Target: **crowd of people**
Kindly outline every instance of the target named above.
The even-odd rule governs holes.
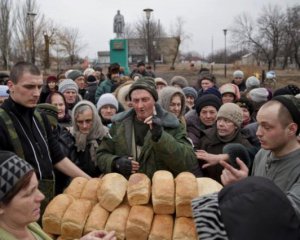
[[[299,137],[300,125],[300,89],[293,84],[274,90],[262,87],[259,79],[254,76],[245,77],[242,70],[233,71],[232,81],[219,86],[217,79],[208,69],[200,69],[195,86],[191,86],[184,76],[174,76],[170,79],[159,78],[140,61],[130,74],[126,75],[118,63],[110,64],[106,78],[99,69],[88,68],[83,71],[76,69],[71,69],[58,76],[51,75],[44,79],[39,69],[31,63],[21,62],[15,64],[5,82],[0,85],[0,151],[0,172],[0,233],[11,234],[16,240],[23,236],[33,240],[42,231],[35,223],[41,214],[38,210],[42,202],[41,213],[50,200],[65,189],[73,177],[81,176],[86,178],[97,177],[110,172],[117,172],[128,178],[132,174],[138,172],[144,173],[151,178],[157,170],[168,170],[175,176],[184,171],[189,171],[197,177],[209,177],[224,185],[224,189],[218,194],[213,194],[193,201],[193,211],[199,239],[212,239],[214,235],[222,239],[260,239],[243,237],[248,232],[253,232],[255,217],[237,225],[243,230],[243,235],[228,227],[234,220],[230,214],[239,216],[239,211],[245,213],[250,200],[246,195],[252,194],[250,190],[243,192],[242,186],[252,188],[259,192],[268,189],[266,197],[272,200],[272,196],[282,198],[290,216],[286,216],[292,223],[287,227],[287,221],[281,220],[276,223],[279,232],[289,231],[292,236],[300,237],[300,141]],[[15,169],[10,169],[12,175],[20,175],[7,187],[1,182],[9,182],[4,174],[7,161],[14,161],[22,171],[17,173]],[[30,202],[34,205],[34,216],[20,217],[21,212],[8,220],[8,214]],[[223,207],[226,196],[230,199],[235,192],[244,196],[235,201],[242,208]],[[87,239],[113,239],[114,234],[101,231],[91,233]],[[223,221],[216,223],[216,229],[212,229],[205,219],[211,219],[211,215],[219,219],[218,213]],[[264,239],[277,239],[270,237],[277,236],[266,228],[261,233]],[[262,198],[253,193],[257,206],[264,206]],[[268,212],[261,224],[274,220],[274,216]],[[21,199],[27,191],[33,196],[24,201]],[[19,229],[11,229],[11,224],[18,224]],[[274,206],[281,207],[274,199]],[[15,206],[11,207],[10,202],[14,202]]]

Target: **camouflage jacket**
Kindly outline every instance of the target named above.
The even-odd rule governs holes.
[[[144,144],[138,159],[140,166],[139,172],[145,173],[151,178],[156,170],[167,170],[173,173],[174,177],[183,171],[188,171],[192,172],[197,176],[202,176],[202,174],[191,144],[186,135],[186,130],[176,117],[162,109],[160,105],[156,104],[157,115],[162,121],[164,129],[161,137],[158,142],[152,141],[150,131],[148,131],[144,139]],[[111,166],[114,159],[121,156],[132,156],[132,135],[133,119],[135,116],[134,108],[114,116],[112,128],[110,130],[110,137],[105,137],[97,151],[97,162],[102,172],[107,173],[112,171]]]

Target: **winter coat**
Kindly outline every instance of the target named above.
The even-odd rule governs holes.
[[[96,104],[95,100],[95,96],[97,88],[97,82],[92,82],[94,83],[89,83],[88,88],[87,86],[86,91],[84,97],[85,100],[88,100],[95,104]]]
[[[116,84],[112,81],[114,80],[108,79],[107,79],[100,83],[101,84],[97,87],[95,95],[95,102],[97,103],[101,95],[105,93],[111,93],[115,90],[116,86]]]
[[[167,170],[171,172],[176,176],[183,171],[190,171],[201,177],[202,173],[199,168],[195,154],[191,145],[187,137],[183,126],[174,115],[163,110],[159,104],[155,104],[157,115],[162,121],[162,124],[164,128],[163,132],[158,142],[154,142],[151,138],[151,134],[149,130],[144,139],[144,144],[141,148],[141,152],[137,160],[140,165],[139,172],[146,173],[151,179],[156,170]],[[122,156],[133,156],[132,151],[132,144],[133,120],[135,116],[134,108],[129,110],[115,115],[112,120],[113,122],[110,132],[111,137],[104,137],[104,138],[97,152],[97,161],[101,170],[106,173],[112,172],[112,163],[115,158]]]
[[[248,140],[248,136],[243,134],[240,130],[240,129],[237,130],[233,136],[229,139],[223,139],[218,135],[216,126],[215,126],[211,128],[203,131],[204,135],[200,141],[200,145],[198,149],[204,150],[209,153],[214,154],[219,154],[223,153],[223,148],[226,144],[231,143],[239,143],[248,148],[252,147],[252,146]],[[218,182],[222,182],[220,178],[223,168],[221,165],[217,164],[218,165],[211,166],[207,168],[203,169],[204,176],[212,178],[218,181]],[[200,163],[201,167],[205,162],[206,161],[202,160],[201,159]]]

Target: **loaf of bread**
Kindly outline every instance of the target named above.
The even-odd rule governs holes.
[[[204,177],[200,177],[202,178],[197,178],[198,190],[198,196],[202,196],[208,194],[216,192],[218,192],[224,187],[221,184],[214,180],[210,178]]]
[[[84,228],[84,234],[88,233],[94,230],[103,230],[105,227],[105,225],[109,216],[109,212],[105,209],[100,206],[100,204],[96,204],[92,209],[92,210],[88,218]]]
[[[122,202],[126,193],[127,189],[127,180],[121,174],[115,173],[108,173],[110,174],[106,174],[102,179],[102,182],[100,187],[100,191],[98,191],[98,198],[101,206],[107,210],[111,212]]]
[[[44,213],[42,218],[42,222],[43,230],[48,233],[59,235],[61,234],[61,227],[62,219],[67,209],[73,201],[75,199],[71,196],[66,194],[60,194],[55,197],[47,206]]]
[[[75,198],[80,198],[82,192],[85,186],[89,179],[81,177],[77,177],[73,179],[69,185],[65,190],[64,193],[73,196]]]
[[[127,194],[128,201],[131,206],[147,204],[149,202],[151,191],[151,184],[150,180],[147,175],[146,175],[142,173],[136,173],[131,175],[128,181]]]
[[[197,238],[196,228],[194,222],[192,218],[180,217],[175,219],[175,222],[173,236],[173,240],[196,240]]]
[[[162,170],[155,172],[152,179],[152,201],[154,212],[157,214],[173,214],[175,210],[175,185],[173,176],[170,172]]]
[[[127,204],[122,204],[116,208],[109,216],[105,227],[105,230],[109,232],[110,231],[115,231],[115,234],[118,240],[123,240],[125,239],[125,235],[126,225],[128,217],[130,210],[130,206]]]
[[[88,216],[91,210],[92,206],[92,205],[91,201],[83,199],[78,199],[74,200],[65,213],[62,220],[61,231],[61,235],[63,238],[70,239],[74,239],[79,238],[82,236],[84,227]]]
[[[126,227],[126,240],[147,240],[150,232],[154,212],[153,211],[152,206],[148,205],[136,205],[131,208],[128,219]]]
[[[192,217],[192,215],[191,200],[198,196],[198,187],[196,178],[192,173],[188,172],[182,172],[177,176],[175,180],[176,188],[176,216],[179,217]]]
[[[172,240],[173,230],[174,221],[172,215],[157,215],[157,213],[154,217],[150,233],[148,240]]]
[[[99,188],[101,183],[101,179],[99,178],[93,178],[89,180],[88,181],[84,187],[80,197],[82,199],[90,200],[91,202],[96,203],[98,202],[97,193],[98,188]]]

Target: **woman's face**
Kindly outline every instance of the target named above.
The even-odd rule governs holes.
[[[181,112],[182,105],[180,96],[176,95],[174,95],[171,100],[169,108],[169,111],[173,113],[176,117],[179,117]]]
[[[103,119],[107,120],[111,120],[112,116],[116,114],[116,108],[110,105],[105,105],[100,109],[100,113]]]
[[[223,137],[227,137],[233,135],[235,131],[237,128],[233,122],[226,118],[220,117],[217,120],[217,129],[219,136]]]
[[[241,109],[243,113],[243,122],[245,122],[249,120],[250,118],[250,113],[247,108],[243,107],[241,107]]]
[[[93,113],[91,109],[87,109],[81,113],[78,114],[76,118],[76,123],[80,132],[83,134],[88,134],[92,128],[93,124]]]
[[[63,119],[65,116],[65,110],[66,108],[65,103],[62,97],[58,94],[54,94],[51,98],[51,104],[57,107],[58,111],[58,119]]]
[[[199,117],[202,123],[206,126],[211,126],[215,123],[217,115],[217,109],[213,106],[206,106],[202,108],[199,114]]]
[[[234,102],[235,98],[233,94],[231,93],[226,93],[222,95],[222,100],[223,104],[226,103],[230,103]]]
[[[187,95],[186,98],[186,105],[190,108],[192,108],[193,107],[195,103],[193,102],[195,102],[195,98],[193,96]]]
[[[209,88],[213,87],[214,85],[214,83],[212,81],[204,79],[204,80],[201,81],[201,87],[203,90],[204,91],[208,89]]]
[[[8,222],[17,226],[25,226],[32,222],[36,222],[40,217],[40,208],[42,200],[45,198],[38,188],[38,181],[36,175],[37,174],[33,174],[31,178],[28,186],[20,190],[15,196],[9,203],[8,205],[0,205],[0,217],[3,221]]]
[[[48,83],[49,89],[54,89],[56,86],[56,82],[52,81],[51,81]]]

